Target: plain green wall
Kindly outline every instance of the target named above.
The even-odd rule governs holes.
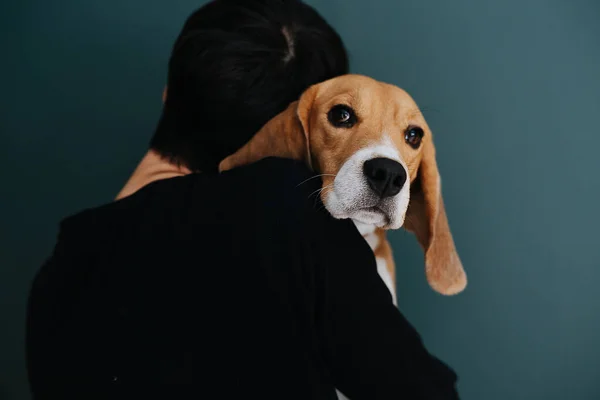
[[[600,247],[598,230],[600,197],[599,177],[600,117],[600,2],[543,0],[516,1],[419,0],[403,1],[315,0],[311,1],[342,34],[351,54],[352,70],[407,88],[423,108],[435,135],[446,203],[455,239],[470,280],[467,292],[450,299],[435,294],[425,284],[421,251],[412,237],[400,231],[392,234],[399,269],[399,306],[420,330],[429,348],[457,369],[464,400],[600,400]],[[70,213],[111,200],[143,152],[159,114],[168,52],[187,14],[204,2],[145,0],[95,1],[63,0],[59,2],[26,1],[0,4],[1,83],[0,108],[0,178],[0,399],[28,399],[23,358],[23,330],[26,293],[33,274],[52,249],[59,219]]]

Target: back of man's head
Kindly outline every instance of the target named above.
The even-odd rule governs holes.
[[[165,157],[194,171],[214,172],[221,160],[241,147],[270,119],[282,111],[311,85],[348,72],[348,58],[343,44],[337,33],[314,9],[298,0],[215,0],[202,7],[188,18],[174,46],[169,65],[167,96],[160,121],[150,147]]]

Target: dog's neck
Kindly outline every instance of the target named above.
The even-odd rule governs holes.
[[[362,236],[363,236],[373,250],[377,247],[377,242],[375,233],[376,227],[375,225],[367,224],[358,221],[353,219],[353,222]]]
[[[150,183],[159,180],[182,176],[192,172],[188,169],[173,163],[160,156],[155,150],[149,150],[140,162],[131,176],[116,198],[116,200],[129,196]]]
[[[353,219],[354,220],[352,220],[358,229],[361,234],[366,235],[364,234],[369,234],[374,232],[376,228],[376,226],[371,224],[367,224]]]

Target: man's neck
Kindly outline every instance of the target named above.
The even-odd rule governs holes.
[[[131,176],[116,198],[117,201],[134,193],[143,187],[154,181],[181,176],[191,173],[188,169],[170,162],[161,156],[154,150],[149,150],[148,152],[140,162]]]

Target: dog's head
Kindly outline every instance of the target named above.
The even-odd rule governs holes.
[[[221,162],[219,170],[223,171],[271,156],[276,156],[304,160],[322,176],[321,198],[328,211],[337,219],[347,218],[386,229],[396,229],[402,226],[414,233],[425,251],[427,277],[431,286],[441,294],[459,293],[466,286],[466,278],[450,232],[441,194],[440,179],[435,157],[435,150],[430,129],[414,100],[401,88],[358,75],[344,75],[313,86],[304,92],[300,99],[270,121],[241,149]]]

